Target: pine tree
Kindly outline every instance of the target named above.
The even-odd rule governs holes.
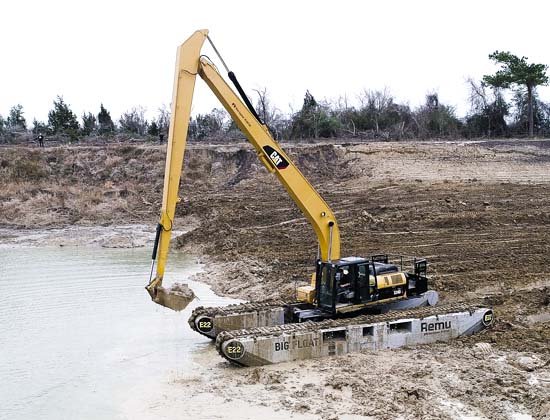
[[[528,133],[531,138],[534,133],[534,120],[533,105],[536,86],[548,84],[549,79],[546,73],[548,66],[543,64],[527,64],[527,57],[519,57],[514,55],[509,52],[502,52],[496,51],[488,56],[497,64],[501,64],[501,69],[497,71],[494,75],[485,75],[482,80],[487,84],[497,88],[508,88],[513,85],[526,87],[527,95]]]
[[[76,116],[70,108],[68,104],[66,104],[61,96],[58,96],[56,100],[53,101],[53,109],[48,112],[48,123],[49,127],[53,133],[69,134],[71,137],[74,136],[79,128],[79,124]]]
[[[114,124],[111,118],[110,114],[105,107],[101,103],[100,107],[100,111],[97,117],[98,127],[99,134],[104,134],[113,133],[115,128]]]
[[[32,133],[36,135],[39,134],[43,134],[47,132],[48,128],[46,124],[35,119],[34,118],[33,123]]]
[[[335,136],[340,127],[340,122],[331,113],[329,104],[325,103],[318,103],[308,89],[304,98],[302,109],[292,116],[291,136],[295,138],[307,138],[330,137]]]
[[[26,121],[22,114],[24,114],[22,105],[19,104],[12,107],[9,112],[6,123],[7,128],[11,130],[26,130]]]
[[[93,133],[97,130],[97,121],[96,116],[89,112],[88,113],[84,113],[82,116],[82,130],[81,130],[84,135],[89,135]]]
[[[157,136],[159,135],[159,131],[157,123],[154,120],[149,126],[148,130],[148,134],[152,136]]]

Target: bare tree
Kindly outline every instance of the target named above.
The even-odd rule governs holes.
[[[469,99],[470,106],[473,111],[478,111],[482,110],[488,106],[488,93],[484,84],[482,83],[478,83],[470,77],[465,81],[468,85],[470,90]]]
[[[272,105],[269,95],[266,88],[254,89],[258,97],[255,108],[258,115],[265,125],[267,125],[275,138],[276,139],[280,139],[282,132],[284,123],[282,114],[279,109]]]
[[[488,85],[483,82],[477,82],[470,77],[466,80],[470,90],[469,98],[470,108],[470,112],[467,118],[468,128],[475,135],[503,135],[507,131],[505,118],[508,113],[508,106],[504,99],[500,88]]]
[[[332,106],[332,111],[342,124],[342,130],[354,136],[357,134],[356,125],[354,121],[354,117],[355,109],[351,106],[349,104],[347,95],[343,95],[338,97],[334,102]]]
[[[364,90],[359,96],[359,100],[362,108],[368,111],[371,115],[374,121],[376,133],[378,133],[380,129],[380,117],[389,111],[393,104],[393,97],[387,87],[382,90]]]
[[[168,133],[169,128],[171,111],[168,109],[166,105],[164,105],[158,109],[159,114],[156,122],[160,133]]]
[[[231,124],[229,122],[229,116],[225,110],[217,108],[214,108],[210,113],[204,114],[199,114],[195,117],[191,119],[189,127],[189,136],[196,140],[208,140],[217,139],[215,140],[223,139],[227,133],[227,129],[231,128]]]
[[[145,109],[140,106],[133,108],[127,112],[123,113],[119,120],[120,128],[124,131],[140,135],[143,135],[147,133],[148,123],[145,117]]]

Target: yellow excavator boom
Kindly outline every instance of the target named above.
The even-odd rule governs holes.
[[[156,275],[146,288],[155,300],[156,290],[162,283],[174,220],[185,149],[196,75],[200,75],[216,96],[255,149],[259,159],[270,172],[275,174],[312,226],[318,238],[320,257],[324,262],[340,259],[340,235],[335,216],[329,206],[293,163],[271,135],[267,126],[262,123],[235,93],[208,58],[200,55],[201,48],[208,36],[208,30],[198,30],[178,48],[174,81],[170,127],[168,139],[162,207],[153,254],[151,274],[156,260]],[[230,72],[229,77],[236,82],[234,75]]]

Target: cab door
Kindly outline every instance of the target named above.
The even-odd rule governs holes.
[[[335,302],[335,286],[334,271],[336,270],[331,270],[329,263],[321,263],[319,271],[317,280],[318,288],[318,306],[324,310],[330,312],[334,312]]]
[[[369,285],[369,265],[370,264],[367,263],[358,265],[357,270],[357,288],[360,302],[362,303],[370,300]]]

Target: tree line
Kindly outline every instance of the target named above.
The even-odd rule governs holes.
[[[163,133],[167,133],[170,119],[170,112],[164,107],[159,109],[157,117],[149,122],[145,117],[145,108],[138,106],[122,114],[116,123],[112,118],[110,113],[102,103],[98,113],[84,112],[80,120],[65,101],[62,96],[58,96],[53,102],[53,107],[48,113],[48,119],[46,123],[34,119],[31,126],[27,123],[22,105],[18,104],[12,107],[9,112],[7,118],[0,117],[0,138],[5,142],[16,139],[21,133],[30,133],[36,135],[54,136],[59,139],[72,142],[93,136],[111,137],[116,135],[127,134],[143,137],[156,137]]]
[[[274,106],[266,89],[255,90],[253,103],[261,121],[267,125],[276,139],[312,139],[333,137],[371,139],[401,139],[459,137],[470,138],[532,135],[546,136],[550,135],[550,104],[541,101],[535,88],[548,84],[547,65],[527,63],[527,57],[519,57],[507,52],[496,51],[489,56],[499,67],[495,74],[485,75],[480,80],[468,79],[470,109],[465,117],[459,118],[454,107],[441,102],[437,92],[427,93],[424,104],[413,109],[408,104],[398,103],[388,89],[378,90],[364,90],[357,96],[359,105],[350,105],[346,97],[331,101],[317,99],[307,90],[301,108],[295,112],[284,113]],[[14,105],[6,118],[0,117],[0,138],[5,142],[12,140],[21,132],[56,136],[69,141],[76,141],[94,136],[106,137],[129,134],[135,137],[155,139],[168,133],[170,113],[166,108],[161,108],[153,120],[147,121],[143,107],[136,107],[122,114],[116,123],[102,103],[97,114],[86,112],[79,119],[62,97],[58,96],[48,114],[47,123],[34,120],[31,127],[26,122],[22,105]],[[198,114],[190,119],[188,137],[194,141],[239,139],[243,138],[235,124],[224,110],[214,109],[210,113]]]

